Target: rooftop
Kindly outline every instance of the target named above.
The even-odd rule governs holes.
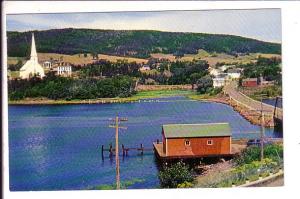
[[[163,125],[164,134],[166,138],[170,138],[193,137],[210,137],[227,136],[231,136],[231,131],[230,127],[228,123],[208,123],[206,124],[169,124]]]
[[[243,79],[242,81],[257,81],[257,78],[245,78],[247,79]]]
[[[227,73],[240,73],[241,72],[240,69],[228,69]]]

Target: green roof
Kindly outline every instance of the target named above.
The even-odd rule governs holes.
[[[163,129],[165,137],[168,138],[177,138],[196,137],[209,137],[228,136],[232,136],[230,127],[228,123],[209,123],[207,124],[167,124],[163,125]]]

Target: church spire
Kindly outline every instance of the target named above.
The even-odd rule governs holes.
[[[34,33],[32,33],[32,39],[31,52],[30,59],[33,60],[37,61],[37,54],[35,42],[34,35]]]

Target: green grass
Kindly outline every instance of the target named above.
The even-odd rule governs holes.
[[[188,97],[196,94],[196,92],[188,90],[157,90],[153,91],[141,91],[137,93],[137,94],[130,97],[122,98],[117,97],[115,98],[104,98],[80,100],[79,99],[69,100],[59,99],[61,100],[39,99],[31,99],[19,100],[9,101],[9,104],[27,104],[31,102],[34,104],[71,104],[92,103],[121,103],[132,102],[137,101],[142,99],[157,98],[161,98],[173,96],[186,96]]]
[[[11,78],[18,78],[20,73],[19,71],[12,71],[10,72]]]
[[[195,93],[194,91],[186,90],[157,90],[153,91],[139,91],[136,95],[132,96],[140,99],[149,98],[165,97],[174,96],[187,96],[194,95]]]
[[[124,181],[123,183],[121,180],[121,189],[126,189],[128,187],[133,185],[137,183],[141,183],[145,181],[145,179],[133,178],[135,179]],[[108,184],[96,185],[98,186],[88,188],[88,189],[93,190],[112,190],[116,189],[116,185],[115,183],[113,184]]]
[[[122,98],[118,97],[114,98],[104,98],[80,100],[79,99],[69,100],[60,99],[58,100],[54,100],[42,98],[30,98],[23,100],[12,100],[7,103],[11,104],[74,104],[95,103],[124,103],[133,102],[144,99],[157,98],[162,98],[176,96],[185,96],[191,99],[196,100],[206,100],[214,97],[216,97],[208,94],[199,95],[196,91],[186,90],[155,90],[151,91],[140,91],[136,94],[130,97]]]

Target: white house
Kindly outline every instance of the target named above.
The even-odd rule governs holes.
[[[138,70],[143,71],[147,71],[152,69],[148,66],[146,65],[145,65],[143,66]]]
[[[219,75],[214,78],[213,79],[213,87],[215,88],[219,87],[223,87],[226,83],[228,81],[228,77],[227,75],[223,73],[224,74],[221,74]]]
[[[241,75],[241,70],[239,69],[228,69],[227,74],[230,79],[239,79]]]
[[[212,68],[209,73],[211,74],[209,75],[215,76],[215,77],[221,74],[222,71],[220,69]]]
[[[223,65],[218,68],[223,72],[229,68],[235,67],[235,65]]]
[[[32,39],[31,52],[30,59],[21,67],[20,72],[20,78],[25,79],[27,79],[35,75],[39,75],[42,79],[45,75],[44,70],[42,66],[38,63],[38,58],[36,50],[34,35],[33,33],[32,35]]]
[[[72,74],[72,66],[68,64],[62,64],[60,65],[59,65],[56,67],[57,75],[62,76],[71,76]]]

